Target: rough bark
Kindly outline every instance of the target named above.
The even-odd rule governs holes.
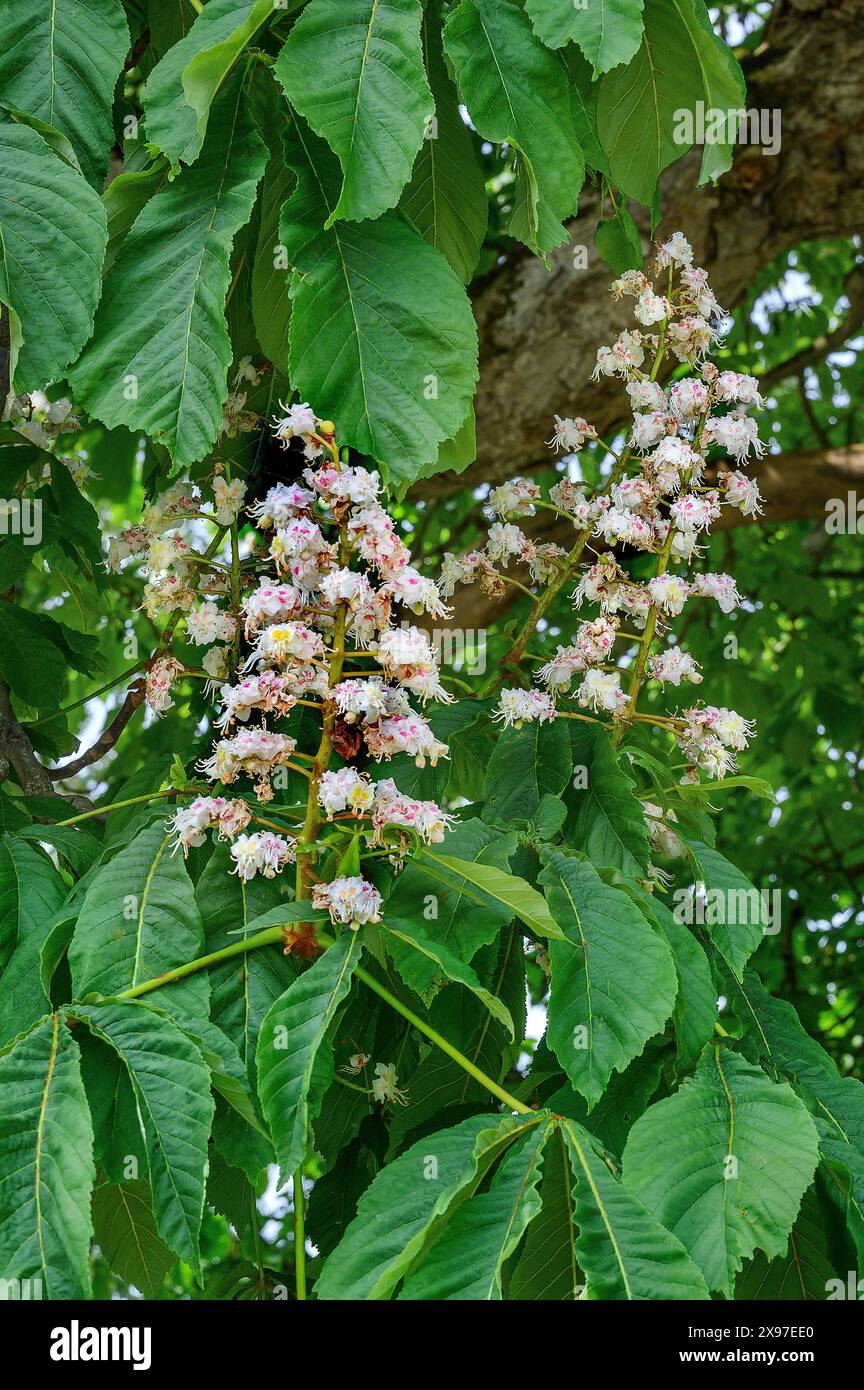
[[[748,107],[782,111],[781,152],[765,158],[757,147],[739,146],[732,168],[715,187],[696,189],[698,151],[669,168],[663,180],[663,217],[658,236],[680,227],[693,243],[697,262],[707,268],[720,302],[731,308],[740,300],[762,266],[779,253],[809,239],[842,236],[859,231],[864,221],[864,99],[864,2],[856,0],[777,0],[765,42],[744,64],[748,83]],[[517,253],[475,287],[474,304],[479,331],[481,371],[477,403],[478,460],[464,475],[432,478],[416,490],[429,498],[526,472],[548,459],[543,449],[554,413],[585,415],[606,435],[620,421],[621,393],[617,383],[589,381],[597,345],[610,341],[624,324],[624,310],[607,295],[610,273],[593,248],[593,231],[598,215],[596,193],[586,190],[580,216],[570,224],[570,243],[553,254],[551,272],[529,254]],[[573,247],[588,247],[587,269],[574,270]],[[648,245],[647,213],[642,216],[643,245]]]

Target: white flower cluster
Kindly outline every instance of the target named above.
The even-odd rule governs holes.
[[[669,642],[652,655],[649,649],[693,598],[711,598],[727,615],[742,603],[733,579],[728,574],[683,572],[684,566],[700,556],[703,538],[726,506],[756,517],[761,511],[758,485],[742,471],[747,459],[764,453],[751,412],[764,406],[755,377],[718,368],[707,355],[720,338],[725,317],[683,233],[677,232],[656,253],[657,284],[640,271],[628,271],[613,283],[613,296],[634,298],[635,325],[598,351],[594,377],[617,377],[624,383],[633,417],[626,448],[613,455],[615,465],[606,488],[594,489],[565,478],[550,489],[548,503],[532,482],[519,477],[490,491],[485,512],[493,520],[485,546],[461,556],[445,555],[440,590],[450,596],[457,584],[480,583],[488,593],[502,595],[508,578],[500,572],[514,562],[527,565],[533,582],[561,580],[560,556],[524,535],[517,522],[546,505],[570,518],[586,550],[592,538],[604,547],[582,572],[573,595],[575,608],[594,604],[600,615],[580,624],[574,636],[535,674],[541,690],[503,689],[495,718],[510,726],[556,718],[559,701],[571,697],[580,707],[619,721],[632,718],[640,682],[646,676],[664,685],[700,684],[703,675],[690,654]],[[734,765],[734,753],[744,746],[753,729],[732,712],[689,711],[678,720],[679,741],[693,767],[720,777]],[[573,454],[598,441],[597,430],[583,419],[556,416],[551,447]],[[616,546],[657,556],[656,573],[646,584],[633,579],[615,556]],[[613,650],[618,640],[638,649],[636,675],[626,692],[621,683],[626,671]],[[655,378],[670,355],[676,375],[667,387]]]
[[[180,531],[181,523],[202,514],[197,491],[183,480],[147,508],[142,524],[123,533],[112,549],[112,566],[131,555],[144,559],[152,573],[148,588],[150,609],[178,609],[185,615],[186,639],[195,644],[228,643],[205,654],[203,666],[217,689],[219,707],[214,722],[221,735],[198,767],[210,781],[226,786],[250,776],[258,803],[272,801],[277,770],[290,766],[306,773],[313,801],[328,820],[340,815],[364,820],[363,834],[369,845],[382,846],[397,860],[417,843],[441,843],[453,818],[436,803],[403,795],[390,777],[376,781],[351,765],[321,772],[296,762],[305,757],[293,736],[268,727],[267,718],[284,719],[300,703],[318,710],[342,755],[361,744],[378,763],[404,753],[422,767],[449,755],[427,719],[413,708],[412,699],[447,703],[453,698],[443,686],[436,652],[426,632],[404,620],[399,612],[447,616],[439,587],[411,564],[411,554],[381,501],[379,474],[341,462],[334,444],[335,427],[304,404],[282,406],[274,433],[286,448],[298,439],[308,463],[298,481],[277,483],[247,510],[265,536],[267,573],[244,579],[256,558],[244,565],[238,612],[236,583],[223,582],[224,565],[211,570]],[[294,838],[246,828],[256,817],[254,803],[203,796],[174,814],[173,829],[184,854],[211,828],[232,842],[233,869],[241,878],[272,877],[297,857]],[[354,926],[378,919],[382,899],[375,888],[357,875],[313,885],[314,904],[327,907],[334,922]],[[162,655],[148,674],[148,697],[157,710],[171,707],[170,686],[185,667],[173,657]],[[217,477],[213,482],[214,522],[234,523],[243,489]],[[238,658],[235,651],[244,637],[248,650]]]

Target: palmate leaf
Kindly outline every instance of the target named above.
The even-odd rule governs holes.
[[[424,10],[421,33],[424,59],[434,102],[434,124],[426,132],[408,184],[401,195],[400,207],[426,240],[443,252],[461,280],[469,283],[478,262],[488,220],[488,203],[484,174],[475,157],[470,135],[458,109],[458,95],[447,71],[443,55],[440,16],[435,5],[429,2]]]
[[[200,158],[193,168],[154,195],[139,213],[107,277],[93,337],[69,376],[78,399],[104,424],[142,430],[168,448],[176,463],[183,468],[205,456],[215,443],[221,423],[232,350],[223,314],[230,279],[229,259],[234,236],[250,216],[267,152],[244,99],[241,81],[235,80],[220,96]]]
[[[776,1085],[763,1072],[732,1052],[716,1046],[705,1049],[693,1079],[686,1081],[677,1093],[655,1104],[633,1125],[623,1157],[624,1183],[667,1228],[675,1233],[703,1272],[708,1286],[732,1298],[735,1278],[743,1262],[759,1248],[772,1258],[783,1254],[805,1190],[812,1180],[818,1157],[818,1134],[809,1113],[788,1084]]]
[[[175,1258],[156,1232],[150,1190],[146,1179],[115,1185],[101,1185],[93,1194],[94,1237],[112,1271],[137,1288],[147,1297],[155,1298],[165,1276]]]
[[[0,1054],[0,1279],[7,1280],[36,1280],[42,1284],[28,1296],[52,1299],[88,1298],[90,1291],[89,1252],[91,1235],[90,1196],[94,1176],[92,1127],[81,1077],[78,1048],[64,1020],[56,1014],[46,1018]]]
[[[337,155],[343,170],[342,187],[326,226],[338,219],[356,220],[373,219],[394,206],[409,177],[434,105],[425,75],[420,39],[421,5],[419,0],[309,0],[283,47],[273,70],[292,106]]]
[[[170,48],[148,77],[143,99],[147,138],[167,155],[175,174],[181,163],[192,164],[200,155],[214,99],[240,53],[277,8],[271,0],[210,0],[188,31]]]
[[[648,1039],[661,1030],[673,1010],[677,989],[675,966],[666,942],[654,932],[637,905],[623,892],[604,883],[589,863],[561,850],[541,849],[544,868],[540,877],[553,915],[568,940],[549,943],[552,977],[548,1013],[548,1040],[571,1082],[593,1107],[601,1096],[613,1070],[621,1071],[640,1053]]]
[[[346,998],[361,951],[358,932],[346,931],[275,1001],[261,1025],[256,1050],[260,1100],[272,1134],[283,1176],[291,1175],[304,1158],[310,1129],[324,1094],[316,1084],[314,1072],[319,1050],[340,1003]]]
[[[613,1176],[595,1148],[590,1134],[575,1122],[565,1118],[561,1123],[573,1174],[573,1217],[579,1233],[574,1243],[575,1256],[586,1277],[589,1298],[610,1300],[707,1299],[708,1289],[696,1263],[691,1259],[680,1240],[656,1220],[637,1197]]]
[[[442,1228],[457,1203],[474,1190],[490,1167],[528,1125],[536,1124],[538,1120],[478,1115],[470,1117],[454,1127],[423,1138],[382,1169],[360,1199],[356,1215],[338,1246],[326,1262],[315,1289],[318,1300],[380,1300],[389,1298],[401,1279],[407,1274],[430,1238]]]
[[[588,4],[561,4],[559,0],[526,0],[526,8],[537,34],[548,47],[559,48],[569,42],[576,42],[596,72],[604,72],[631,59],[638,49],[641,40],[643,24],[642,14],[643,0],[589,0]]]
[[[527,1227],[540,1211],[538,1189],[544,1146],[553,1126],[548,1120],[533,1127],[510,1147],[499,1164],[488,1190],[460,1206],[443,1235],[417,1270],[406,1281],[398,1298],[417,1301],[446,1301],[451,1300],[498,1301],[502,1299],[502,1265],[515,1250]]]
[[[465,290],[441,253],[427,243],[399,213],[389,211],[370,223],[325,225],[337,202],[341,176],[336,156],[297,118],[286,140],[286,160],[297,175],[297,186],[283,207],[280,235],[292,267],[289,371],[294,385],[304,399],[331,402],[342,440],[377,460],[393,488],[405,488],[437,455],[440,444],[460,428],[468,411],[477,375],[476,328]]]
[[[97,194],[74,168],[57,155],[35,130],[24,124],[15,124],[0,111],[0,302],[12,311],[13,386],[20,393],[42,388],[59,378],[90,336],[101,289],[101,267],[107,239],[105,211]]]
[[[161,821],[143,828],[126,848],[98,870],[87,890],[68,955],[76,998],[92,993],[117,994],[203,954],[203,935],[194,893],[182,856],[172,854],[169,837]],[[160,1006],[183,1017],[190,1015],[207,1017],[210,984],[203,972],[162,989],[159,998]]]
[[[13,0],[0,0],[0,90],[5,104],[27,112],[68,137],[87,180],[95,189],[101,189],[114,139],[112,108],[115,87],[129,44],[129,32],[121,0],[34,0],[24,7]]]
[[[524,11],[512,0],[463,0],[448,16],[444,31],[444,49],[454,68],[460,93],[479,135],[497,144],[507,144],[517,151],[519,180],[509,231],[544,256],[568,238],[562,222],[575,212],[584,175],[584,160],[576,134],[567,68],[560,56],[546,48],[536,36]]]
[[[133,1087],[147,1147],[154,1215],[159,1236],[171,1250],[189,1263],[196,1275],[200,1275],[199,1233],[203,1212],[208,1143],[214,1108],[210,1087],[210,1074],[198,1048],[166,1014],[139,1001],[106,1001],[96,1006],[71,1005],[69,1015],[86,1023],[94,1035],[114,1049],[126,1067]]]

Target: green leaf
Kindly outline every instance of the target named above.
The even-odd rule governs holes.
[[[522,1131],[526,1121],[517,1118],[474,1115],[452,1128],[422,1138],[398,1158],[385,1166],[359,1200],[357,1214],[334,1252],[325,1263],[315,1289],[318,1300],[386,1300],[417,1259],[432,1234],[441,1228],[456,1202],[475,1188],[491,1165]],[[527,1123],[537,1123],[533,1116]]]
[[[274,0],[210,0],[186,34],[171,46],[149,76],[143,98],[147,139],[166,154],[176,175],[181,162],[192,165],[201,152],[212,103],[235,61],[251,38],[274,12]]]
[[[531,1222],[507,1291],[507,1301],[576,1301],[584,1288],[584,1277],[579,1269],[575,1249],[576,1232],[571,1191],[573,1184],[563,1130],[559,1123],[548,1137],[543,1156],[543,1173],[539,1191],[542,1209]]]
[[[418,0],[309,0],[283,47],[273,70],[292,106],[337,155],[343,171],[341,190],[325,225],[329,228],[337,219],[372,220],[395,205],[411,173],[434,103],[425,76],[420,39],[421,6]]]
[[[262,1023],[256,1049],[261,1104],[270,1127],[283,1175],[292,1174],[305,1157],[310,1122],[315,1118],[322,1096],[315,1094],[313,1071],[322,1042],[339,1005],[348,994],[354,968],[358,962],[361,950],[358,932],[346,931],[275,1002]]]
[[[487,768],[483,791],[485,816],[489,819],[506,823],[526,823],[532,821],[545,795],[559,796],[571,773],[570,739],[563,720],[545,724],[535,721],[524,725],[521,729],[509,728],[503,731],[496,744]]]
[[[291,309],[289,267],[280,263],[279,224],[282,206],[294,181],[294,176],[284,163],[280,153],[270,159],[264,176],[259,230],[251,283],[251,306],[256,335],[264,353],[286,374],[288,369],[289,339],[288,333]]]
[[[410,180],[401,197],[400,207],[424,238],[444,254],[455,271],[464,282],[470,282],[478,263],[487,225],[488,205],[484,174],[475,157],[471,137],[458,109],[458,95],[447,71],[443,55],[440,20],[433,5],[429,3],[423,13],[422,32],[424,59],[434,101],[434,123],[426,129]],[[439,453],[437,472],[456,467],[454,463]],[[476,442],[474,450],[464,466],[476,456]],[[473,412],[470,417],[473,431]]]
[[[137,1288],[147,1297],[155,1298],[168,1270],[174,1262],[174,1257],[158,1235],[153,1214],[149,1185],[145,1179],[116,1185],[101,1185],[93,1194],[94,1238],[112,1271]]]
[[[0,839],[0,938],[13,943],[7,959],[2,960],[0,977],[0,1044],[36,1022],[50,1006],[50,1000],[41,980],[41,950],[55,924],[66,893],[66,886],[52,863],[34,848],[12,834]]]
[[[708,959],[701,945],[686,925],[681,923],[658,896],[646,893],[639,885],[628,885],[627,890],[639,903],[649,920],[653,921],[668,943],[674,960],[679,984],[673,1017],[678,1049],[679,1066],[687,1069],[696,1061],[704,1046],[713,1036],[717,1013],[717,993]]]
[[[677,987],[675,968],[668,946],[651,928],[637,905],[624,893],[604,883],[590,864],[565,852],[544,848],[540,852],[544,868],[540,877],[554,918],[566,936],[567,942],[552,941],[549,948],[552,976],[548,1013],[548,1040],[573,1085],[593,1107],[600,1098],[613,1071],[621,1071],[640,1053],[648,1039],[661,1030],[673,1009]]]
[[[599,220],[595,232],[595,244],[599,253],[617,276],[623,275],[628,269],[643,269],[643,255],[638,228],[630,213],[622,206],[616,210],[612,218]]]
[[[4,1280],[39,1281],[29,1296],[51,1299],[87,1298],[90,1294],[89,1250],[91,1236],[90,1195],[94,1177],[92,1127],[81,1077],[78,1047],[58,1014],[46,1018],[0,1055],[0,1276]]]
[[[94,1149],[97,1165],[107,1183],[117,1183],[142,1177],[148,1170],[147,1150],[138,1111],[138,1105],[128,1070],[116,1052],[103,1041],[84,1030],[78,1029],[78,1038],[81,1051],[82,1076],[94,1130]]]
[[[577,43],[588,61],[598,73],[630,61],[640,47],[643,25],[642,14],[643,0],[591,0],[586,4],[563,4],[558,0],[526,0],[526,10],[540,39],[550,48],[559,48],[569,42]]]
[[[513,1021],[508,1010],[502,1001],[484,987],[474,971],[432,934],[425,931],[415,919],[409,931],[401,931],[384,924],[379,928],[385,945],[406,984],[422,997],[448,980],[463,984],[480,1000],[494,1017],[505,1026],[512,1041],[514,1037]],[[437,976],[430,987],[428,980],[430,963]]]
[[[818,1158],[818,1134],[810,1116],[789,1085],[774,1085],[764,1073],[730,1051],[710,1046],[704,1053],[695,1075],[676,1094],[652,1106],[633,1126],[623,1157],[624,1183],[664,1225],[679,1238],[703,1272],[708,1286],[732,1298],[735,1278],[743,1262],[759,1248],[772,1258],[783,1254],[804,1192],[811,1182]]]
[[[740,982],[745,963],[771,926],[761,895],[739,869],[715,850],[695,840],[688,842],[698,886],[705,888],[704,912],[699,910],[700,896],[695,901],[698,922],[704,916],[706,929],[713,943]],[[679,890],[682,896],[678,901],[687,896],[684,890]]]
[[[493,863],[475,862],[438,853],[427,848],[421,851],[420,858],[434,878],[435,872],[431,865],[447,870],[466,879],[479,890],[480,894],[471,894],[469,889],[462,889],[478,903],[490,899],[500,904],[534,932],[550,939],[564,939],[542,895],[523,879],[503,871]]]
[[[105,212],[100,199],[79,173],[55,154],[35,130],[0,117],[0,302],[10,307],[20,326],[21,341],[14,373],[14,389],[20,393],[40,389],[61,377],[90,335],[101,288],[101,266],[107,239]]]
[[[832,1174],[838,1165],[848,1178],[848,1203],[853,1226],[864,1227],[864,1086],[857,1078],[840,1076],[832,1059],[805,1031],[793,1007],[784,1000],[776,999],[765,991],[755,974],[747,972],[737,991],[744,1005],[742,1016],[754,1025],[756,1041],[766,1062],[776,1073],[789,1079],[810,1109],[819,1132],[820,1148]]]
[[[678,1238],[657,1221],[633,1193],[612,1175],[602,1157],[597,1153],[591,1135],[573,1121],[565,1119],[561,1122],[575,1179],[573,1188],[574,1218],[578,1231],[574,1253],[586,1275],[589,1298],[608,1300],[655,1300],[661,1290],[664,1300],[708,1299],[708,1292],[702,1275]]]
[[[161,821],[143,828],[131,843],[100,868],[87,890],[68,955],[76,997],[95,992],[106,995],[118,994],[203,954],[203,935],[194,893],[182,856],[171,853],[170,840]],[[167,986],[160,994],[160,1005],[179,1016],[207,1017],[210,986],[204,972]]]
[[[256,1087],[255,1048],[262,1021],[270,1008],[290,984],[296,973],[294,964],[283,952],[279,943],[270,948],[259,948],[209,970],[212,1019],[235,1044],[241,1056],[250,1084]],[[265,928],[254,921],[266,914],[270,904],[279,900],[279,881],[256,878],[247,883],[228,871],[233,867],[228,845],[216,846],[198,882],[196,894],[205,933],[205,952],[210,953],[233,943],[239,925],[243,935],[252,935]],[[280,912],[294,904],[283,903]]]
[[[540,1211],[540,1200],[537,1189],[541,1174],[542,1153],[550,1130],[550,1122],[541,1122],[511,1146],[499,1165],[488,1190],[460,1205],[443,1235],[417,1270],[406,1281],[398,1298],[416,1301],[500,1301],[502,1297],[501,1267],[514,1251],[530,1223]]]
[[[152,197],[139,214],[124,241],[106,281],[93,338],[69,376],[78,400],[104,424],[140,429],[167,447],[180,468],[205,457],[215,442],[222,423],[222,407],[227,395],[226,373],[233,355],[224,317],[224,305],[230,281],[229,259],[234,236],[250,216],[267,152],[247,108],[240,83],[235,83],[219,98],[211,130],[196,166]]]
[[[496,894],[488,892],[475,881],[475,868],[489,866],[508,879],[504,871],[515,848],[514,837],[505,837],[476,820],[468,820],[454,828],[443,843],[449,855],[427,854],[409,863],[397,880],[383,911],[387,926],[412,937],[418,915],[432,924],[430,930],[436,941],[464,962],[468,962],[481,946],[491,942],[513,917],[514,909]],[[438,977],[433,961],[425,962],[418,960],[413,967],[414,989],[425,979],[421,992],[431,987]]]
[[[834,1262],[834,1250],[842,1241],[842,1232],[837,1231],[837,1215],[829,1199],[823,1192],[818,1171],[817,1183],[804,1194],[799,1215],[791,1232],[787,1252],[769,1261],[762,1252],[757,1252],[751,1261],[745,1263],[736,1285],[735,1301],[760,1300],[787,1301],[824,1301],[838,1273],[847,1269]]]
[[[396,212],[385,213],[373,223],[324,225],[337,201],[340,176],[335,156],[297,120],[286,142],[286,159],[297,175],[297,186],[283,207],[280,238],[293,265],[289,368],[293,385],[306,400],[328,402],[343,441],[378,461],[393,488],[409,484],[437,455],[440,443],[454,435],[465,419],[476,380],[476,327],[464,288],[443,257]]]
[[[689,145],[676,139],[676,112],[696,110],[696,103],[705,98],[702,76],[690,33],[678,9],[678,0],[644,0],[645,27],[641,45],[631,62],[601,78],[598,100],[598,130],[600,142],[608,157],[611,176],[624,193],[650,206],[662,170],[685,153]]]
[[[33,0],[25,7],[12,0],[2,0],[0,7],[0,85],[4,102],[22,109],[68,137],[89,184],[101,190],[114,137],[112,110],[115,88],[129,45],[129,33],[121,0]]]
[[[703,0],[671,0],[671,4],[686,27],[702,77],[705,109],[721,111],[729,117],[734,113],[743,114],[746,106],[746,85],[742,70],[731,48],[714,30],[710,15]],[[704,146],[699,181],[700,185],[716,179],[732,166],[734,135],[733,142],[723,139],[707,139]]]
[[[518,157],[518,188],[509,231],[543,256],[568,239],[562,222],[575,212],[584,175],[584,162],[575,127],[567,68],[560,56],[548,50],[536,36],[524,11],[511,0],[463,0],[448,16],[444,31],[444,48],[454,68],[461,96],[481,137],[496,144],[509,144]]]
[[[214,1111],[209,1072],[198,1048],[165,1013],[137,1001],[109,1001],[93,1006],[74,1005],[69,1012],[86,1023],[92,1032],[115,1050],[127,1068],[135,1094],[147,1146],[154,1215],[158,1234],[169,1248],[188,1262],[200,1278],[199,1236],[203,1210],[209,1134]]]
[[[574,770],[573,791],[568,791],[565,798],[574,810],[572,820],[568,827],[568,843],[582,851],[597,865],[617,868],[630,877],[645,876],[650,856],[647,832],[642,804],[635,794],[632,779],[605,731],[574,726],[571,736]]]

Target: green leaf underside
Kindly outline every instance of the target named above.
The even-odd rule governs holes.
[[[10,307],[19,320],[22,339],[14,373],[14,386],[19,393],[42,388],[61,377],[68,364],[76,358],[91,332],[101,288],[101,266],[107,239],[105,211],[98,196],[79,173],[56,155],[42,137],[27,125],[13,124],[0,112],[0,303]]]
[[[112,1270],[151,1298],[157,1295],[165,1274],[174,1262],[174,1257],[156,1231],[149,1185],[144,1179],[115,1185],[104,1185],[96,1189],[93,1198],[94,1237]]]
[[[373,222],[324,226],[337,201],[340,175],[336,157],[297,119],[286,139],[286,160],[297,176],[297,186],[283,207],[279,234],[293,268],[289,368],[293,384],[305,400],[339,400],[340,438],[378,461],[394,488],[412,482],[422,467],[436,459],[440,443],[456,434],[467,413],[477,376],[476,329],[464,288],[443,257],[398,212],[387,212]]]
[[[677,989],[675,966],[666,942],[653,931],[638,907],[621,891],[604,884],[591,865],[564,852],[544,848],[540,853],[544,868],[540,876],[551,910],[568,941],[549,943],[552,979],[548,1013],[548,1040],[575,1089],[593,1106],[598,1101],[613,1071],[621,1071],[640,1053],[649,1038],[660,1031],[673,1010]]]
[[[158,191],[138,214],[107,277],[97,316],[94,337],[69,375],[74,390],[88,411],[110,427],[121,424],[142,430],[167,447],[178,466],[184,467],[204,457],[216,442],[227,392],[226,372],[233,355],[223,312],[230,281],[229,259],[234,235],[248,220],[266,160],[266,147],[244,102],[241,85],[235,82],[220,98],[198,162],[179,179]],[[132,300],[140,307],[134,316],[127,312]]]
[[[736,1273],[758,1248],[772,1258],[783,1254],[803,1196],[812,1179],[818,1157],[818,1134],[808,1112],[789,1086],[774,1084],[763,1072],[730,1051],[708,1046],[694,1075],[676,1094],[651,1106],[632,1128],[623,1157],[624,1183],[666,1227],[675,1233],[701,1269],[709,1286],[732,1298]]]
[[[447,71],[443,55],[441,32],[432,3],[427,5],[423,14],[422,31],[424,58],[435,107],[435,127],[426,133],[417,156],[410,181],[403,191],[399,205],[412,223],[428,242],[444,253],[454,270],[465,283],[469,282],[477,266],[488,220],[488,204],[484,174],[475,157],[470,135],[458,109],[458,95]],[[467,446],[471,462],[476,455],[476,441],[472,439]],[[447,467],[456,467],[451,460]]]
[[[561,4],[559,0],[526,0],[526,10],[538,35],[548,47],[559,48],[570,42],[576,42],[597,73],[630,61],[640,45],[643,26],[642,16],[643,0],[591,0],[586,4]]]
[[[323,1096],[315,1093],[314,1078],[315,1063],[329,1026],[351,986],[352,973],[359,960],[361,949],[358,933],[349,930],[344,932],[328,950],[306,971],[296,979],[272,1006],[261,1025],[256,1051],[261,1104],[272,1134],[283,1176],[291,1175],[304,1158],[309,1132]]]
[[[508,144],[518,156],[518,183],[509,231],[544,256],[567,238],[563,221],[575,212],[584,175],[584,162],[575,127],[566,66],[560,56],[546,48],[536,36],[524,11],[511,0],[463,0],[448,16],[444,31],[444,49],[454,68],[460,93],[479,135],[496,144]]]
[[[203,935],[194,893],[182,856],[172,853],[168,836],[161,821],[143,828],[132,842],[99,870],[86,892],[69,952],[73,987],[78,998],[94,992],[106,995],[116,994],[154,978],[203,954]],[[209,983],[205,972],[167,987],[158,997],[161,1008],[206,1018],[208,1010]]]
[[[704,914],[706,931],[739,982],[746,962],[759,945],[770,926],[761,895],[739,869],[717,851],[698,841],[691,841],[688,846],[692,855],[697,883],[707,890]]]
[[[55,1299],[89,1298],[90,1292],[89,1253],[91,1235],[90,1194],[94,1176],[92,1127],[81,1078],[78,1049],[68,1029],[57,1014],[44,1020],[0,1056],[0,1279],[32,1281],[29,1297]]]
[[[137,1001],[109,1001],[93,1006],[72,1005],[71,1014],[84,1021],[95,1035],[115,1050],[130,1074],[147,1146],[154,1215],[158,1234],[170,1249],[189,1263],[196,1274],[200,1273],[199,1235],[203,1211],[209,1134],[214,1111],[209,1071],[197,1046],[163,1013]]]
[[[421,5],[418,0],[310,0],[282,48],[274,70],[291,104],[339,158],[343,174],[341,190],[326,225],[339,219],[372,220],[395,205],[408,179],[434,105],[424,70],[420,38]]]
[[[431,1232],[437,1230],[454,1202],[479,1181],[494,1160],[515,1140],[526,1122],[514,1118],[479,1115],[470,1117],[454,1127],[421,1139],[395,1160],[384,1167],[360,1199],[356,1215],[341,1242],[325,1264],[316,1287],[317,1298],[325,1300],[386,1300],[417,1259]]]

